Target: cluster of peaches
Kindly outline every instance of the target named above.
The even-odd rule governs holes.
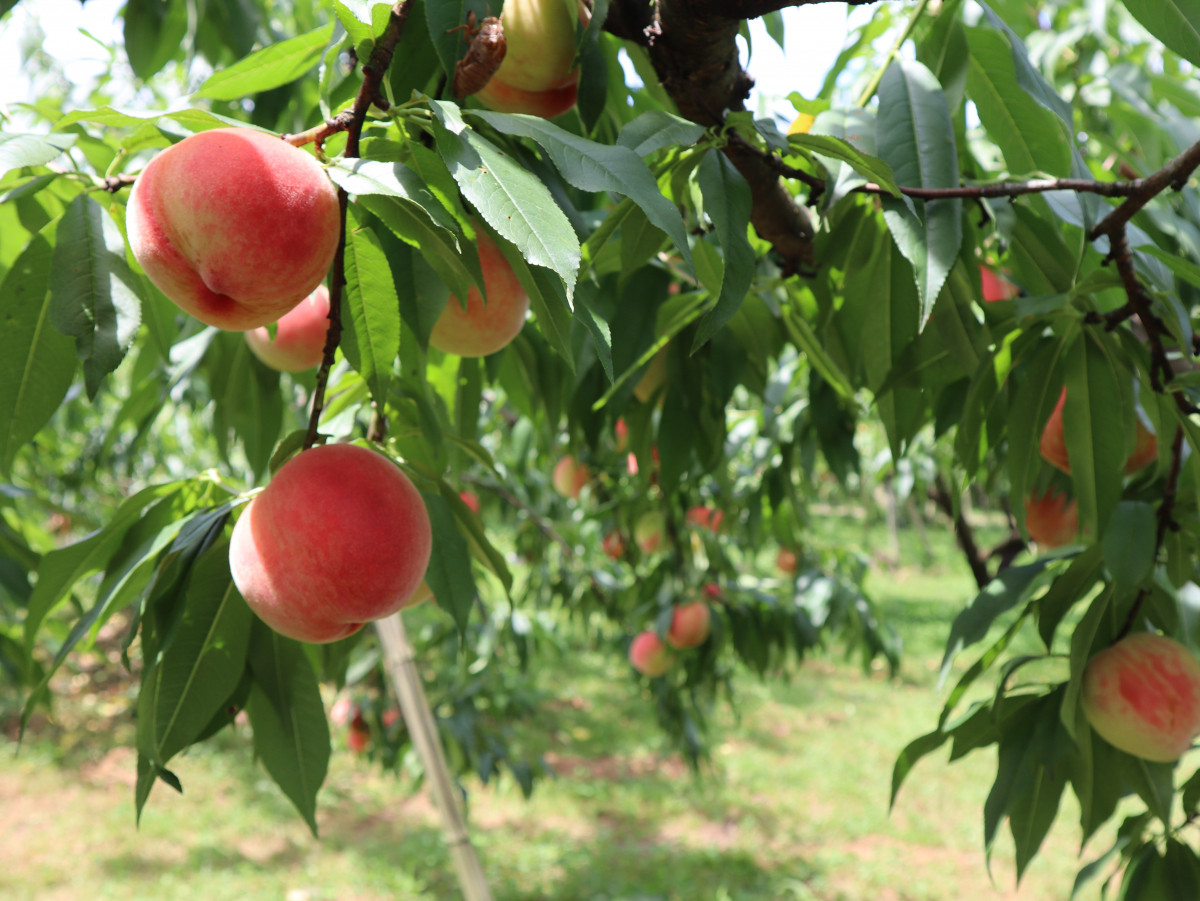
[[[182,310],[214,328],[243,332],[249,348],[267,367],[296,372],[317,367],[325,355],[331,295],[322,283],[339,249],[342,217],[338,193],[315,156],[272,135],[244,126],[196,133],[156,155],[139,174],[129,198],[126,223],[131,252],[151,281]],[[366,447],[340,443],[308,449],[287,462],[236,521],[229,561],[234,582],[259,617],[280,633],[302,641],[331,642],[353,633],[364,625],[431,596],[424,578],[433,546],[428,514],[419,491],[394,461]],[[508,0],[502,18],[508,50],[479,99],[494,109],[553,117],[574,106],[579,73],[575,63],[576,24],[562,0]],[[429,343],[443,352],[465,356],[486,356],[506,346],[524,326],[530,300],[489,234],[477,222],[478,251],[487,301],[472,287],[464,301],[451,296],[433,328]]]

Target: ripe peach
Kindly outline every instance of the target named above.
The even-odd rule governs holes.
[[[626,548],[625,542],[619,531],[612,531],[605,536],[602,542],[602,549],[607,556],[614,560],[618,560],[624,555]]]
[[[583,489],[588,483],[590,479],[590,472],[586,464],[579,462],[572,455],[566,455],[558,460],[553,470],[552,477],[552,484],[556,491],[565,497],[572,499],[577,499]]]
[[[523,113],[551,118],[569,110],[576,103],[579,69],[574,66],[576,26],[568,5],[561,0],[507,0],[501,16],[507,47],[503,62],[488,83],[477,95],[485,105],[497,111]]]
[[[628,445],[628,426],[623,418],[619,418],[614,426],[614,432],[616,443],[616,448],[618,452],[624,452]]]
[[[480,511],[480,502],[478,496],[473,492],[469,490],[464,490],[458,495],[463,502],[474,514],[478,515]]]
[[[663,543],[666,527],[666,519],[663,513],[656,511],[650,511],[642,515],[635,524],[634,531],[634,540],[643,552],[649,554],[658,550]]]
[[[776,559],[776,567],[783,573],[787,575],[793,575],[796,571],[798,563],[798,556],[795,551],[785,548],[779,550]]]
[[[1063,414],[1066,398],[1066,388],[1064,387],[1052,412],[1043,429],[1039,445],[1040,452],[1044,459],[1067,474],[1071,472],[1066,445],[1063,422]],[[1125,466],[1125,475],[1131,475],[1155,460],[1157,456],[1157,437],[1147,429],[1139,417],[1136,424],[1135,449],[1127,460]]]
[[[244,331],[277,320],[309,295],[322,281],[332,262],[340,236],[340,213],[337,192],[314,156],[269,134],[248,128],[222,128],[195,134],[157,154],[140,173],[128,198],[127,229],[131,251],[152,282],[183,310],[206,323],[227,330]]]
[[[348,749],[357,754],[365,753],[371,741],[371,735],[369,727],[361,711],[357,709],[347,728],[346,737]]]
[[[329,324],[330,296],[327,286],[321,284],[312,294],[278,320],[274,340],[266,327],[259,327],[245,332],[245,339],[251,351],[267,366],[280,371],[298,372],[318,367],[322,361]]]
[[[987,267],[980,264],[980,271],[982,298],[985,302],[992,302],[1012,299],[1019,294],[1019,287],[1006,277],[1006,273],[998,273]]]
[[[688,523],[702,528],[706,528],[715,533],[719,531],[724,515],[723,511],[704,505],[697,505],[690,508],[685,514],[685,518]]]
[[[477,229],[478,251],[487,297],[486,302],[475,287],[469,288],[465,310],[458,297],[450,296],[431,332],[429,343],[437,349],[464,357],[482,357],[497,352],[512,341],[524,325],[530,302],[515,274],[494,242],[482,229]]]
[[[283,465],[265,489],[251,501],[234,526],[229,553],[233,581],[251,608],[267,625],[286,636],[302,641],[326,643],[352,635],[368,621],[385,617],[409,604],[428,567],[432,542],[430,520],[419,492],[401,469],[385,456],[363,447],[343,444],[320,446],[304,451]]]
[[[679,649],[697,647],[706,640],[710,631],[710,610],[705,603],[698,601],[675,607],[673,613],[671,625],[666,635],[666,642],[673,647]]]
[[[716,582],[709,582],[704,584],[702,589],[705,596],[711,599],[718,599],[721,595],[721,588]]]
[[[1026,528],[1031,539],[1041,546],[1047,548],[1057,548],[1071,543],[1076,539],[1079,529],[1078,512],[1076,502],[1063,494],[1056,493],[1050,488],[1043,496],[1031,495],[1025,499]]]
[[[1138,632],[1130,635],[1094,656],[1085,667],[1082,680],[1081,701],[1084,712],[1093,729],[1110,744],[1132,755],[1151,761],[1168,762],[1175,760],[1191,747],[1193,738],[1200,732],[1200,663],[1188,648],[1171,638],[1148,632]]]
[[[674,663],[674,656],[654,631],[640,632],[633,640],[629,649],[629,659],[631,664],[638,672],[650,677],[662,676]]]

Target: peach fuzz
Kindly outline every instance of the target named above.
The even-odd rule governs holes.
[[[456,296],[449,297],[431,332],[429,343],[439,350],[465,357],[482,357],[497,352],[512,341],[524,325],[530,302],[519,281],[499,249],[488,235],[481,229],[477,231],[479,258],[487,297],[486,304],[476,287],[469,288],[465,308]]]
[[[629,661],[636,671],[651,678],[663,675],[672,665],[674,658],[670,651],[654,631],[643,631],[633,638],[629,650]]]
[[[369,621],[383,618],[410,604],[430,560],[432,540],[430,521],[422,498],[414,485],[396,464],[377,452],[352,444],[319,446],[302,452],[282,466],[264,490],[251,501],[234,526],[229,555],[233,581],[251,608],[271,629],[300,641],[327,643],[349,636]]]
[[[312,294],[278,320],[274,339],[266,327],[261,327],[245,332],[245,339],[250,349],[266,366],[280,371],[299,372],[315,368],[322,362],[329,323],[330,298],[327,286],[320,285]]]
[[[340,213],[337,192],[314,156],[272,135],[247,128],[224,128],[197,133],[155,155],[138,176],[127,205],[127,232],[132,253],[151,281],[184,311],[207,324],[228,330],[245,331],[275,321],[297,305],[321,283],[333,260],[340,234]]]
[[[675,648],[680,649],[697,647],[707,639],[711,627],[710,610],[705,603],[699,601],[675,607],[673,612],[671,625],[666,635],[666,643]]]
[[[1130,635],[1097,654],[1087,663],[1082,677],[1081,702],[1086,717],[1094,730],[1113,746],[1134,756],[1156,762],[1172,762],[1191,747],[1193,739],[1200,731],[1200,663],[1188,648],[1171,638],[1148,632],[1138,632]]]
[[[1026,529],[1031,539],[1044,548],[1057,548],[1074,542],[1079,532],[1078,512],[1076,502],[1065,495],[1050,489],[1040,496],[1031,495],[1025,499],[1025,519]]]
[[[1039,444],[1040,453],[1045,460],[1069,475],[1071,471],[1066,444],[1063,419],[1067,391],[1064,386],[1054,408],[1043,429]],[[1125,475],[1131,475],[1157,459],[1157,440],[1155,435],[1149,431],[1138,416],[1136,424],[1135,448],[1125,463]]]

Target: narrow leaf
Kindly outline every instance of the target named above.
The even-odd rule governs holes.
[[[395,360],[400,348],[400,318],[399,303],[388,262],[378,239],[357,210],[351,209],[353,224],[348,228],[345,254],[346,288],[344,305],[349,314],[344,320],[349,327],[341,340],[348,360],[370,385],[372,394],[379,404],[384,403]]]
[[[195,95],[220,100],[233,100],[285,85],[301,77],[316,65],[333,34],[333,25],[329,24],[302,35],[275,43],[256,51],[233,65],[220,69],[207,79]]]

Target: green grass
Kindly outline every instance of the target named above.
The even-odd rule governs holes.
[[[472,830],[497,901],[802,901],[1064,900],[1077,868],[1075,810],[1066,800],[1046,847],[1015,892],[1006,834],[996,846],[990,883],[982,852],[982,805],[990,784],[994,758],[982,751],[948,768],[939,754],[920,763],[888,814],[891,767],[903,744],[934,726],[943,699],[934,682],[947,627],[974,588],[944,536],[936,537],[938,558],[928,570],[904,568],[873,576],[868,588],[905,639],[908,652],[898,681],[843,662],[838,654],[809,659],[770,681],[738,677],[736,712],[723,707],[714,724],[712,762],[697,777],[664,748],[651,708],[621,661],[586,652],[541,665],[538,685],[554,698],[532,739],[559,775],[541,782],[529,802],[509,780],[493,786],[466,783]],[[80,701],[37,730],[18,755],[0,757],[0,863],[5,901],[92,901],[182,898],[309,901],[430,901],[460,897],[435,810],[421,788],[339,748],[334,756],[318,814],[322,838],[314,839],[252,758],[245,729],[178,758],[183,796],[157,785],[137,831],[134,827],[131,725],[120,715],[114,732],[90,731],[102,712]]]

